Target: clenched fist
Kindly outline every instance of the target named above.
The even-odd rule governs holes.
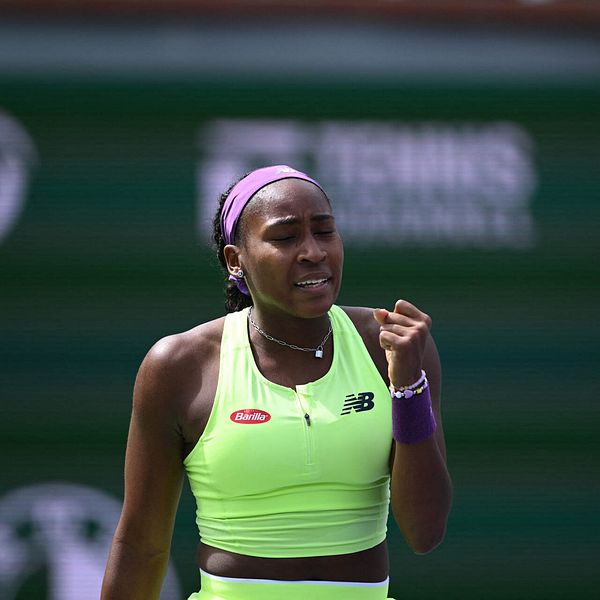
[[[411,385],[420,378],[424,353],[431,325],[431,318],[406,300],[397,300],[393,312],[383,309],[375,309],[373,313],[375,319],[380,325],[379,343],[385,351],[388,364],[388,373],[391,384],[397,388]]]

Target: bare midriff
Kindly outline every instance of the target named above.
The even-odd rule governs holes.
[[[372,548],[354,553],[340,555],[296,558],[267,558],[242,555],[201,544],[198,548],[197,558],[198,566],[203,570],[217,576],[257,579],[270,579],[290,581],[309,580],[365,582],[381,582],[388,576],[389,569],[387,545],[385,541]]]

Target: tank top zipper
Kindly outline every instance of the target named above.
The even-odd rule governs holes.
[[[306,465],[312,465],[314,461],[313,440],[312,428],[313,424],[310,415],[297,391],[294,392],[302,416],[306,450]]]

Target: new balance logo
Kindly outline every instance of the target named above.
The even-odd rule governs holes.
[[[371,410],[374,406],[373,397],[374,399],[374,393],[370,392],[362,392],[357,395],[351,394],[346,396],[345,399],[343,409],[340,415],[348,415],[351,411],[360,412]]]

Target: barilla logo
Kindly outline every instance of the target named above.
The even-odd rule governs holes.
[[[241,409],[233,412],[230,416],[230,420],[236,423],[247,424],[255,424],[264,423],[270,420],[271,416],[268,412],[258,409],[248,408],[250,409]]]

